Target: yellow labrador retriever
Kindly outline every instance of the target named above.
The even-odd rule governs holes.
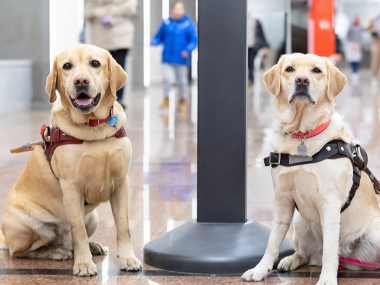
[[[128,174],[131,158],[131,143],[127,137],[117,138],[113,136],[122,128],[126,121],[126,116],[122,108],[116,101],[116,91],[124,85],[127,79],[127,75],[106,50],[90,45],[81,45],[67,49],[55,57],[53,69],[47,79],[46,88],[51,103],[56,100],[56,89],[62,98],[52,110],[51,124],[54,129],[59,128],[64,136],[68,135],[85,142],[78,144],[67,144],[56,147],[50,166],[42,147],[36,147],[20,177],[8,195],[2,218],[2,233],[0,237],[0,247],[4,249],[9,248],[11,256],[17,257],[62,260],[74,257],[73,273],[82,276],[91,276],[96,274],[97,270],[92,258],[92,254],[106,254],[105,248],[97,242],[89,242],[89,238],[96,230],[98,223],[96,208],[100,203],[110,201],[117,229],[117,240],[118,254],[122,270],[140,270],[143,266],[134,253],[129,230],[128,213]],[[100,123],[111,114],[120,120],[113,125],[106,122]],[[89,121],[96,123],[89,125]]]
[[[260,281],[270,273],[279,254],[279,250],[294,215],[294,237],[295,253],[281,260],[277,270],[290,271],[304,264],[323,266],[318,284],[337,284],[337,272],[339,264],[339,256],[373,264],[379,264],[380,248],[380,212],[373,185],[368,175],[362,170],[360,185],[349,207],[341,213],[341,209],[347,200],[353,181],[353,167],[349,159],[328,159],[315,163],[286,167],[280,165],[272,169],[272,178],[275,194],[272,229],[265,254],[257,266],[245,272],[242,278],[247,281]],[[347,78],[325,58],[310,54],[283,55],[276,65],[265,74],[263,80],[268,90],[275,96],[273,101],[274,115],[274,132],[272,140],[274,152],[298,156],[300,140],[288,134],[300,132],[306,133],[331,120],[328,126],[317,135],[303,140],[306,148],[304,156],[310,157],[321,150],[325,144],[334,140],[341,140],[349,144],[353,138],[345,126],[341,117],[334,112],[334,98],[346,87]],[[344,264],[348,269],[361,269],[360,265]],[[299,211],[294,211],[296,204]]]

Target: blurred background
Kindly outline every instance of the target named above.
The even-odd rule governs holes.
[[[44,89],[45,79],[49,72],[49,67],[55,55],[68,47],[82,43],[93,43],[91,36],[91,21],[86,20],[84,16],[86,2],[100,2],[111,3],[114,1],[80,0],[17,0],[0,0],[0,86],[1,94],[9,93],[13,83],[10,83],[14,71],[29,83],[16,92],[22,94],[24,100],[12,101],[12,109],[27,108],[42,108],[48,106]],[[342,59],[338,66],[347,68],[348,64],[344,59],[345,47],[348,43],[348,31],[355,18],[360,19],[360,25],[364,29],[370,20],[375,18],[380,12],[380,1],[374,0],[291,0],[247,0],[249,9],[248,30],[251,34],[255,25],[250,19],[257,19],[261,25],[266,44],[264,52],[256,51],[256,66],[267,67],[277,61],[279,55],[286,52],[287,14],[290,15],[290,43],[292,52],[311,52],[330,57],[335,49],[336,41],[330,37],[335,32],[340,43]],[[158,30],[163,19],[169,18],[174,0],[135,0],[136,4],[135,10],[124,15],[132,22],[134,28],[133,33],[134,38],[130,45],[125,65],[129,78],[124,93],[130,95],[132,90],[139,90],[162,84],[163,79],[161,64],[163,45],[151,46],[151,40]],[[361,36],[362,54],[361,67],[370,68],[371,32],[363,32]],[[197,22],[197,0],[182,0],[186,13],[192,21]],[[191,67],[189,67],[189,80],[197,80],[197,48],[191,54]],[[0,112],[7,112],[10,106],[3,101]],[[328,33],[323,34],[327,29]]]

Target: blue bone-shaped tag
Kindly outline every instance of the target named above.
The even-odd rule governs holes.
[[[121,121],[117,118],[118,117],[114,115],[113,117],[107,120],[107,122],[111,127],[115,127],[117,125],[115,124]]]

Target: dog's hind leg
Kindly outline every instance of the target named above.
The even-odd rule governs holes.
[[[96,230],[98,226],[98,215],[96,210],[93,210],[85,215],[84,220],[85,218],[85,226],[87,234],[87,235],[89,238],[93,235]]]
[[[5,238],[2,232],[0,230],[0,249],[6,250],[7,248],[8,250],[8,247],[6,243]]]
[[[366,226],[367,230],[359,237],[351,242],[350,246],[343,246],[341,251],[342,253],[341,257],[344,257],[355,260],[365,263],[375,265],[380,265],[380,217],[376,217]],[[341,264],[346,268],[352,270],[374,270],[379,268],[373,267],[365,267],[348,263]]]
[[[2,228],[5,242],[9,249],[11,257],[26,258],[47,259],[60,260],[73,258],[71,250],[61,246],[47,246],[56,239],[56,227],[51,224],[44,223],[37,219],[35,219],[31,216],[15,210],[12,215],[4,216],[2,222]]]
[[[28,251],[23,254],[19,257],[31,258],[40,259],[59,260],[63,260],[72,259],[73,257],[73,252],[70,250],[62,246],[57,246],[51,245],[53,246],[44,246],[40,247],[37,249],[32,251]]]
[[[26,226],[21,224],[11,227],[4,226],[7,223],[3,223],[4,233],[9,247],[10,255],[14,257],[25,258],[48,259],[56,260],[60,260],[71,259],[73,256],[71,250],[61,246],[46,246],[51,240],[50,238],[38,235],[35,231]]]
[[[92,236],[96,229],[98,225],[98,215],[96,211],[96,210],[93,211],[85,215],[85,226],[87,234],[89,238]],[[90,250],[92,255],[102,255],[107,254],[107,250],[104,246],[97,242],[90,241],[89,244]]]

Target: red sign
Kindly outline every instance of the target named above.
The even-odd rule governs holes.
[[[328,57],[335,53],[335,39],[334,28],[335,0],[309,0],[309,4],[310,8],[309,12],[308,33],[308,52],[313,53],[320,56],[324,56]]]

